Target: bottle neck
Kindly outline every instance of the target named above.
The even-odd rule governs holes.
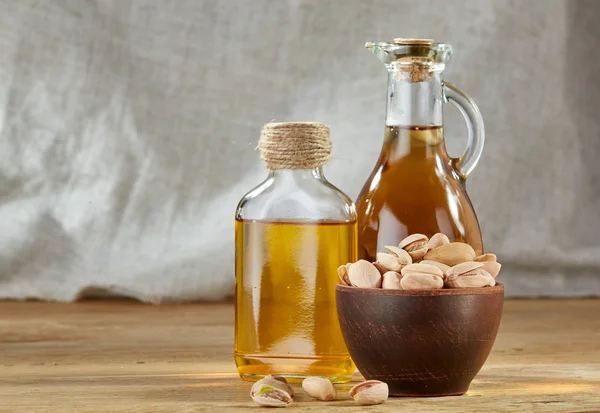
[[[321,166],[313,169],[287,169],[269,170],[269,177],[274,178],[283,183],[288,182],[292,183],[302,181],[315,179],[320,180],[325,180]]]
[[[441,126],[443,121],[442,114],[443,96],[442,87],[441,72],[437,72],[433,73],[430,80],[411,82],[405,75],[394,68],[389,68],[388,85],[388,92],[386,122],[386,127],[414,127],[418,126],[422,127]]]

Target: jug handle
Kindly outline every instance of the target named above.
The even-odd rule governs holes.
[[[483,119],[478,107],[470,97],[454,85],[448,82],[443,82],[444,100],[454,103],[460,111],[464,117],[468,128],[467,146],[463,154],[458,158],[452,159],[452,165],[456,171],[463,180],[473,171],[479,160],[483,150],[485,138],[485,133]]]

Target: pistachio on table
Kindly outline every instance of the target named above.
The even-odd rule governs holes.
[[[324,401],[331,401],[335,399],[337,394],[336,390],[333,384],[328,378],[316,377],[308,377],[303,380],[302,385],[303,390],[311,397]]]
[[[360,383],[351,388],[349,392],[350,397],[359,405],[372,405],[384,403],[387,399],[389,394],[388,384],[377,380],[369,380]]]
[[[283,377],[269,375],[254,383],[249,394],[255,402],[263,406],[272,407],[285,407],[292,403],[294,393],[293,389]],[[388,384],[377,380],[369,380],[360,383],[352,387],[349,392],[350,397],[359,405],[370,405],[381,404],[387,400],[389,393]],[[332,382],[328,379],[322,377],[313,376],[304,378],[302,385],[303,390],[311,397],[324,401],[331,401],[336,399],[337,393],[336,389]]]
[[[292,403],[292,398],[289,393],[276,387],[270,386],[266,384],[262,384],[254,388],[253,386],[254,391],[251,391],[250,395],[255,402],[259,404],[264,406],[277,407],[285,407],[291,403]]]
[[[294,396],[294,390],[292,386],[288,384],[287,380],[284,377],[276,375],[268,375],[254,383],[251,389],[251,394],[259,389],[260,386],[265,385],[277,388],[286,392],[293,398]]]

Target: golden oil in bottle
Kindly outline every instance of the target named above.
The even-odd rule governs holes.
[[[266,221],[237,219],[235,223],[236,237],[236,264],[235,359],[240,376],[246,380],[256,380],[268,374],[280,374],[292,382],[297,382],[308,376],[324,376],[337,383],[349,381],[355,369],[344,343],[338,323],[335,305],[335,286],[338,281],[337,266],[356,260],[357,227],[355,221],[344,222],[330,221]]]

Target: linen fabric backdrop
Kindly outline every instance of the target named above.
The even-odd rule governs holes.
[[[499,278],[511,296],[581,296],[600,295],[600,60],[598,56],[600,2],[544,0],[514,1],[276,0],[161,0],[0,0],[0,298],[32,298],[67,301],[94,294],[126,295],[150,302],[221,299],[234,293],[234,209],[242,195],[265,178],[267,173],[255,149],[261,126],[270,121],[320,121],[332,126],[333,158],[324,170],[328,179],[355,198],[375,163],[382,144],[386,94],[386,68],[363,47],[366,40],[390,40],[396,37],[428,37],[453,44],[456,54],[443,76],[473,96],[484,116],[487,136],[483,157],[466,184],[481,224],[486,250],[497,253],[504,267]],[[446,141],[452,156],[461,154],[467,131],[457,109],[446,105]]]

